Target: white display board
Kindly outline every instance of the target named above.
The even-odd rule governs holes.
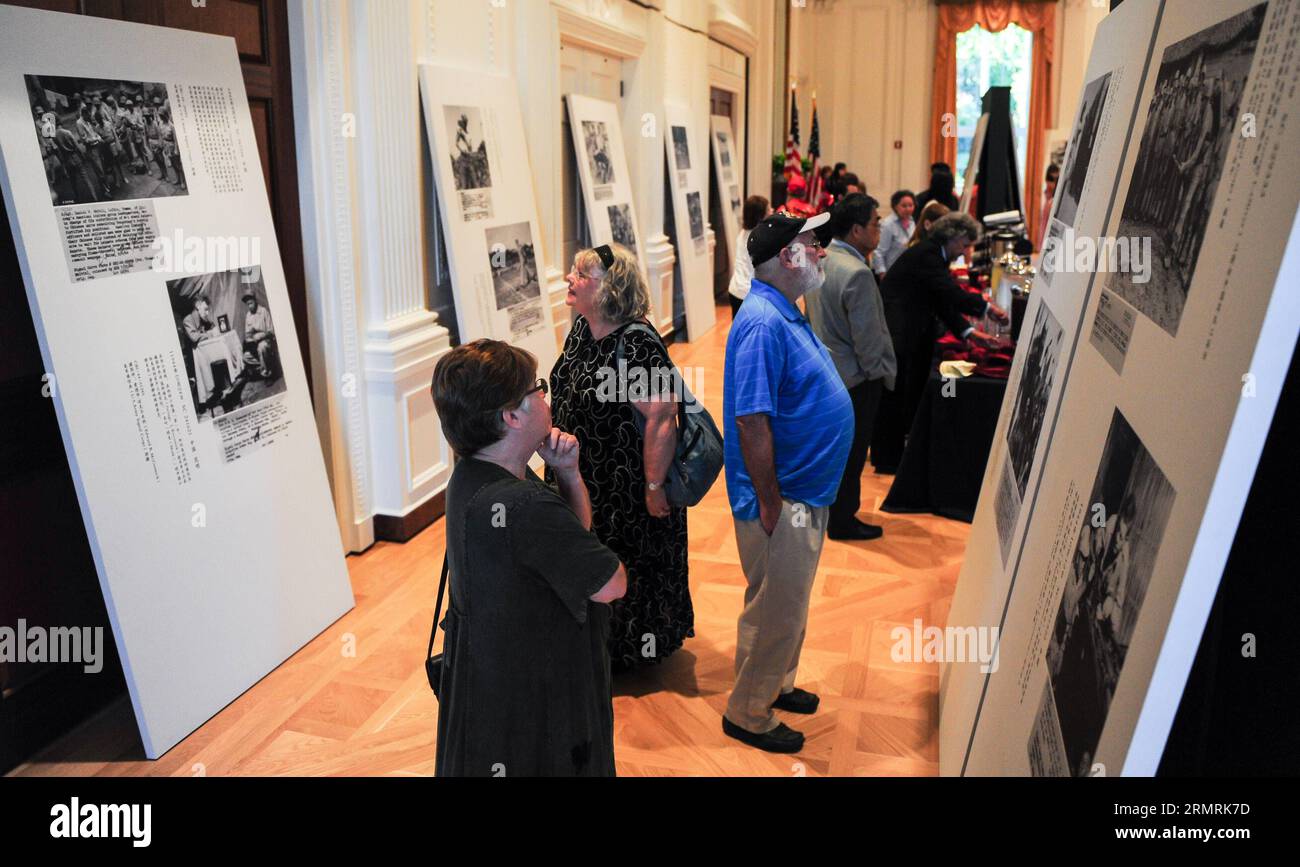
[[[485,337],[506,341],[534,353],[544,376],[557,358],[551,310],[541,275],[545,259],[516,84],[512,78],[446,66],[420,65],[420,77],[425,119],[437,184],[461,342]]]
[[[677,103],[667,103],[665,107],[665,135],[666,169],[672,194],[676,242],[677,264],[683,291],[688,339],[697,340],[714,325],[715,319],[711,269],[707,236],[708,193],[707,156],[694,127],[689,110]]]
[[[742,224],[743,193],[734,135],[729,117],[715,115],[710,117],[712,151],[719,192],[721,198],[722,227],[729,259],[734,268],[735,256],[735,243]]]
[[[643,274],[646,274],[645,241],[637,217],[617,106],[610,102],[578,94],[567,94],[566,100],[590,236],[593,244],[618,243],[635,252]],[[651,291],[652,318],[661,332],[671,327],[672,310],[662,310],[658,292]]]
[[[1295,89],[1300,67],[1285,69],[1275,51],[1300,24],[1300,4],[1181,0],[1129,0],[1106,18],[1099,29],[1055,202],[1045,265],[1037,278],[948,625],[999,629],[997,665],[988,673],[969,663],[949,662],[941,684],[940,763],[942,774],[1147,775],[1155,772],[1208,615],[1300,328],[1299,178],[1283,169],[1278,156],[1300,152],[1300,127],[1283,119],[1300,111]],[[1088,262],[1088,245],[1138,245],[1126,267]]]
[[[0,179],[68,459],[146,755],[156,759],[350,609],[353,603],[234,39],[101,19],[0,7]],[[142,103],[171,126],[134,111]],[[88,107],[84,125],[76,123],[77,104]]]

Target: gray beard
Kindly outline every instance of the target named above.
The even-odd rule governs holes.
[[[824,272],[815,264],[806,267],[799,270],[797,284],[800,296],[820,288],[823,285],[825,278]]]

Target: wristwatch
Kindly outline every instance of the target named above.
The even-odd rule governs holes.
[[[662,488],[662,483],[656,483],[648,481],[646,486],[649,491],[656,491]]]

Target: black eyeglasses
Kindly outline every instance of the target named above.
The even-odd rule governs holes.
[[[549,393],[549,386],[547,380],[539,378],[534,386],[523,394],[520,399],[520,404],[529,397],[532,393],[540,391],[544,397]]]

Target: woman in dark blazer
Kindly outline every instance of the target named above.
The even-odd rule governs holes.
[[[949,270],[950,263],[981,236],[978,222],[968,214],[954,211],[936,220],[927,239],[905,250],[889,269],[880,287],[898,364],[897,383],[888,407],[883,401],[872,444],[872,462],[878,473],[894,473],[902,456],[903,445],[930,374],[936,342],[936,320],[957,337],[978,342],[991,342],[994,338],[971,325],[964,317],[991,315],[1005,321],[1006,311],[961,288]]]

